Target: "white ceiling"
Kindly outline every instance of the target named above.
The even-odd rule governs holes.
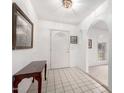
[[[85,18],[93,11],[101,4],[106,0],[72,0],[73,4],[71,8],[67,9],[62,6],[62,0],[31,0],[32,6],[33,4],[34,9],[36,12],[36,14],[39,20],[42,19],[44,19],[52,21],[60,22],[62,23],[77,24],[79,23]]]

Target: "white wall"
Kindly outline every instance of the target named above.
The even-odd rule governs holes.
[[[88,59],[87,61],[88,57],[88,51],[87,53],[88,41],[87,32],[88,32],[91,25],[97,21],[101,20],[105,22],[107,24],[109,31],[109,60],[108,58],[109,62],[109,87],[111,90],[112,84],[111,86],[112,82],[111,84],[112,77],[111,72],[112,74],[112,64],[111,55],[112,57],[111,50],[112,45],[111,42],[111,38],[112,26],[111,28],[112,24],[112,19],[111,14],[112,16],[111,9],[111,0],[106,0],[104,3],[99,6],[96,10],[92,12],[93,13],[89,15],[86,19],[81,22],[79,26],[82,32],[82,42],[81,40],[82,44],[82,48],[81,55],[83,55],[81,61],[82,59],[82,63],[80,64],[79,64],[81,69],[82,69],[87,72],[88,72]]]
[[[15,50],[12,51],[12,73],[15,74],[17,72],[32,61],[34,57],[33,53],[34,54],[36,49],[35,45],[36,46],[35,40],[34,42],[34,45],[32,49]],[[36,23],[37,19],[36,21],[37,18],[34,11],[33,10],[32,6],[30,2],[30,0],[14,0],[12,1],[17,3],[17,4],[24,12],[29,18],[33,23],[34,25],[34,39],[36,38],[36,32],[37,30],[36,27],[37,29],[36,25],[37,27]],[[29,87],[31,83],[31,80],[33,79],[24,79],[19,85],[19,93],[26,93],[26,92]]]
[[[109,29],[110,33],[111,31],[111,11],[110,6],[111,6],[109,2],[111,0],[107,0],[109,1],[106,1],[93,12],[91,12],[93,13],[86,18],[86,19],[81,22],[79,26],[82,32],[82,55],[85,57],[82,58],[83,64],[82,62],[83,68],[82,66],[83,70],[87,71],[87,54],[88,40],[88,34],[87,36],[90,26],[95,23],[95,22],[100,20],[104,21],[107,25]]]
[[[39,22],[38,29],[38,33],[37,38],[38,36],[37,46],[37,50],[35,56],[36,56],[35,58],[36,60],[40,58],[45,59],[47,59],[48,64],[48,68],[50,68],[50,32],[53,30],[68,31],[69,31],[70,35],[78,35],[78,33],[76,33],[80,30],[76,27],[78,26],[72,25],[59,23],[47,21],[40,20]],[[70,65],[71,67],[76,65],[76,62],[80,61],[78,60],[79,58],[78,54],[79,48],[77,47],[80,47],[79,44],[75,45],[71,44],[70,47]]]
[[[24,65],[27,65],[33,57],[33,55],[32,55],[35,50],[35,43],[34,41],[34,45],[32,49],[28,49],[18,50],[14,50],[12,51],[13,59],[13,74],[20,70],[23,66],[24,68]],[[25,0],[14,0],[12,1],[17,3],[17,4],[24,12],[29,18],[33,23],[34,27],[34,39],[36,38],[35,34],[36,35],[37,22],[35,13],[32,8],[31,3],[30,4],[29,0],[23,1]]]
[[[88,62],[88,66],[94,66],[104,64],[108,64],[108,56],[109,50],[108,52],[109,46],[108,48],[109,39],[109,35],[108,31],[105,30],[105,31],[101,29],[95,28],[97,29],[91,29],[93,30],[89,31],[88,35],[88,39],[92,39],[92,48],[88,49],[87,54],[88,58],[87,56],[88,60],[87,58]],[[106,55],[105,53],[106,57],[106,58],[107,59],[102,61],[98,60],[98,43],[101,43],[104,42],[106,43]]]
[[[23,1],[18,1],[18,2],[16,1],[18,5],[20,5],[21,9],[31,18],[29,19],[32,19],[34,24],[34,45],[32,49],[17,50],[13,50],[13,74],[15,73],[31,62],[31,61],[36,60],[47,60],[48,64],[48,68],[50,68],[50,31],[54,29],[57,30],[69,31],[70,33],[70,35],[80,35],[78,34],[79,28],[78,30],[77,26],[73,25],[59,23],[43,20],[38,20],[40,21],[36,20],[35,20],[34,22],[34,17],[32,18],[32,11],[30,16],[30,12],[29,13],[25,12],[28,11],[28,10],[26,10],[31,8],[25,8],[27,7],[26,3],[28,3]],[[76,66],[76,63],[80,60],[78,60],[80,56],[78,55],[79,49],[79,44],[75,45],[70,45],[70,66],[73,67],[71,66]],[[31,80],[33,79],[24,79],[19,85],[19,93],[26,93],[26,92],[29,87],[31,83]],[[30,11],[32,10],[29,10]],[[36,19],[36,16],[35,18]]]

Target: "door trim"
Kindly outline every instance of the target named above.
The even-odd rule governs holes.
[[[68,58],[68,62],[69,66],[67,67],[70,67],[70,41],[69,43],[70,39],[69,36],[70,38],[70,32],[66,30],[54,29],[50,29],[50,69],[52,69],[52,60],[51,62],[52,55],[51,57],[52,53],[52,32],[54,31],[58,31],[58,32],[62,31],[63,32],[67,32],[68,34],[68,45],[69,49]]]

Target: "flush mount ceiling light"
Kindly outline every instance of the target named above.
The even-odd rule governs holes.
[[[63,0],[63,4],[65,8],[70,8],[72,5],[72,0]]]

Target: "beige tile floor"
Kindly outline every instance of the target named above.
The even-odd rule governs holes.
[[[98,66],[95,66],[89,67],[89,74],[104,84],[104,85],[108,86],[108,65],[102,65]]]
[[[63,68],[65,69],[60,69],[48,70],[47,73],[47,81],[43,80],[42,93],[111,93],[109,92],[102,86],[86,74],[80,70],[76,68]],[[37,82],[35,81],[31,86],[27,93],[37,93]]]

